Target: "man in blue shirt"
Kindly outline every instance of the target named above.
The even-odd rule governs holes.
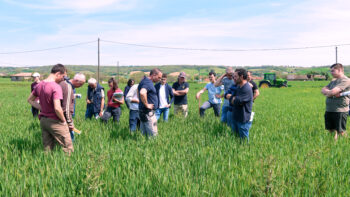
[[[189,85],[186,81],[186,73],[182,72],[181,72],[178,77],[178,81],[173,84],[172,88],[174,96],[174,114],[180,114],[180,113],[186,118],[188,114],[188,108],[187,95],[189,91]]]
[[[205,110],[211,107],[213,107],[214,112],[215,116],[217,116],[218,117],[220,113],[221,97],[221,87],[217,87],[213,84],[215,84],[215,78],[216,74],[213,70],[209,73],[209,77],[210,83],[206,84],[206,86],[196,94],[196,99],[199,100],[200,98],[200,96],[204,91],[208,90],[208,101],[204,102],[202,106],[200,108],[200,116],[203,117],[204,115]]]
[[[161,71],[157,68],[151,70],[149,75],[148,77],[144,77],[139,84],[138,88],[139,96],[141,102],[139,102],[139,107],[140,127],[142,134],[149,136],[156,136],[158,135],[157,124],[157,120],[155,114],[155,110],[158,109],[158,101],[157,92],[155,88],[153,83],[158,82],[159,82],[162,76],[162,75]]]
[[[247,71],[244,69],[236,69],[234,73],[234,79],[236,86],[235,94],[226,94],[226,98],[230,100],[230,104],[232,107],[232,131],[236,134],[238,134],[241,139],[245,139],[249,140],[249,129],[251,128],[252,122],[251,116],[253,101],[253,94],[252,89],[247,80]]]

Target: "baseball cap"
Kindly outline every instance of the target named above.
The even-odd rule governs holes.
[[[179,78],[184,77],[182,78],[186,78],[186,76],[185,72],[180,72],[179,76],[177,77]]]
[[[40,74],[36,72],[32,74],[32,77],[40,77]]]

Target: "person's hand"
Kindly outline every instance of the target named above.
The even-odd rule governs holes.
[[[170,108],[171,105],[169,104],[165,107]]]
[[[340,97],[340,93],[338,93],[334,95],[335,97],[339,98]]]
[[[147,104],[144,106],[148,109],[153,109],[154,108],[154,104]]]
[[[91,104],[91,101],[87,99],[87,101],[86,99],[87,104]]]
[[[231,104],[234,104],[235,97],[236,96],[232,97]]]
[[[232,95],[231,94],[227,94],[226,97],[227,100],[229,100]]]
[[[322,92],[322,94],[326,95],[328,93],[328,89],[327,88],[323,88],[321,92]]]
[[[74,125],[68,125],[70,131],[73,131],[74,129]]]
[[[100,117],[104,116],[103,115],[102,110],[99,114]]]
[[[217,97],[215,98],[221,98],[221,95],[219,94],[214,95]]]
[[[199,100],[200,96],[200,94],[196,94],[196,99]]]

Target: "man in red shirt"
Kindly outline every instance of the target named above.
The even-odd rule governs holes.
[[[61,64],[56,64],[51,70],[51,72],[47,79],[41,81],[31,94],[28,99],[28,101],[31,105],[40,110],[39,118],[42,131],[43,144],[45,150],[53,150],[56,141],[62,146],[63,151],[69,154],[74,151],[72,142],[67,123],[62,110],[61,105],[61,100],[63,99],[62,88],[58,85],[63,80],[66,75],[66,68]],[[34,101],[38,96],[40,104]]]

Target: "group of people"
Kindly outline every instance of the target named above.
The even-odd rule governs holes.
[[[121,106],[125,103],[129,110],[129,129],[133,133],[140,128],[142,135],[153,136],[158,136],[157,122],[163,114],[163,121],[167,123],[169,116],[170,110],[173,105],[175,115],[176,114],[182,115],[185,119],[188,115],[188,106],[187,95],[189,91],[189,85],[186,81],[186,73],[180,72],[177,81],[170,86],[167,82],[167,74],[163,73],[160,69],[156,68],[151,70],[149,76],[144,76],[138,85],[133,79],[129,79],[128,83],[123,92],[118,86],[117,81],[113,78],[108,80],[109,89],[105,95],[104,87],[100,85],[96,79],[92,78],[88,79],[88,87],[86,101],[86,109],[85,118],[88,119],[94,118],[106,123],[112,116],[114,122],[119,122],[122,113]],[[71,80],[67,78],[67,70],[62,64],[58,64],[53,67],[49,76],[43,81],[39,80],[40,76],[37,72],[33,74],[34,81],[31,88],[31,93],[27,101],[32,105],[32,110],[33,116],[37,116],[40,110],[39,116],[44,148],[50,151],[54,146],[56,142],[60,144],[65,152],[69,153],[73,152],[74,130],[75,130],[73,118],[75,114],[75,98],[82,96],[75,93],[75,89],[80,87],[85,83],[86,79],[84,75],[80,73],[76,74]],[[213,108],[215,116],[219,117],[221,112],[221,122],[226,123],[232,130],[236,134],[243,139],[249,139],[249,132],[252,122],[252,108],[253,102],[259,94],[257,86],[251,78],[251,73],[243,69],[237,69],[227,68],[225,73],[216,80],[216,74],[213,70],[209,74],[209,78],[210,82],[196,94],[196,99],[200,100],[200,96],[206,91],[208,91],[208,100],[203,103],[199,108],[199,113],[202,118],[205,115],[205,111],[209,108]],[[107,106],[105,106],[105,96],[107,96]],[[223,104],[221,109],[222,97],[224,100]]]

